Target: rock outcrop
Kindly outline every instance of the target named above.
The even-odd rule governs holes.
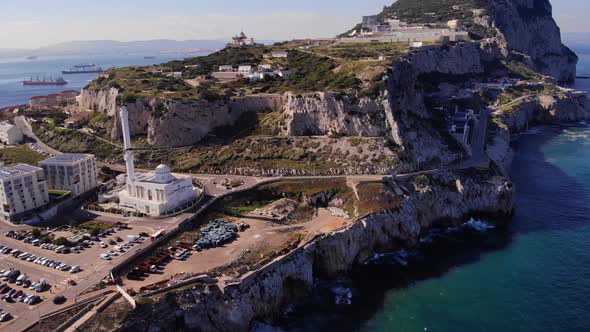
[[[531,126],[538,124],[557,124],[565,122],[573,122],[588,119],[590,115],[590,102],[584,93],[576,95],[541,95],[530,98],[518,105],[514,107],[511,111],[505,112],[500,111],[502,122],[507,125],[511,133],[516,133],[527,130]]]
[[[495,47],[490,47],[490,41],[486,41],[484,50],[507,56],[512,52],[516,52],[526,55],[539,72],[553,77],[559,81],[565,83],[574,82],[576,75],[576,66],[578,59],[576,55],[562,43],[560,30],[552,16],[552,7],[549,0],[495,0],[491,2],[493,13],[485,11],[476,14],[475,22],[487,28],[494,29],[497,33],[492,39]],[[496,47],[500,51],[496,53]]]
[[[278,131],[285,136],[301,136],[339,134],[350,136],[380,137],[389,135],[389,125],[386,120],[386,115],[389,111],[389,101],[386,96],[377,98],[362,98],[356,102],[347,97],[324,92],[299,95],[289,93],[283,94],[257,95],[234,98],[229,101],[208,102],[204,101],[182,101],[151,98],[139,98],[126,104],[130,115],[130,128],[132,135],[147,135],[149,144],[158,147],[195,145],[217,128],[234,125],[243,114],[250,112],[260,113],[269,112],[280,112],[283,118]],[[112,139],[116,140],[121,138],[120,120],[116,114],[116,100],[118,96],[117,89],[95,91],[83,91],[80,103],[81,107],[114,116],[115,124],[111,132]]]
[[[430,73],[434,72],[454,75],[475,74],[479,74],[483,73],[484,69],[482,62],[480,49],[478,43],[465,43],[452,46],[443,46],[427,47],[409,57],[408,61],[412,63],[417,74]]]
[[[344,134],[350,136],[373,136],[377,137],[386,135],[385,114],[389,106],[385,98],[363,98],[353,104],[348,97],[338,97],[331,93],[320,92],[302,95],[285,94],[281,108],[285,123],[283,134],[289,136],[323,135],[328,134]]]
[[[521,103],[510,110],[501,110],[492,115],[503,125],[496,129],[492,142],[487,146],[487,154],[505,174],[507,174],[513,158],[513,152],[510,146],[511,135],[519,133],[527,130],[534,125],[555,124],[567,122],[576,122],[590,119],[590,101],[585,94],[570,92],[569,93],[554,95],[541,95],[528,98]]]

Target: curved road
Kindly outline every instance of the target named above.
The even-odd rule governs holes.
[[[29,124],[24,116],[19,116],[15,118],[15,125],[20,128],[24,135],[30,140],[34,150],[49,155],[58,155],[62,154],[62,153],[48,146],[39,139],[34,133],[30,124]]]

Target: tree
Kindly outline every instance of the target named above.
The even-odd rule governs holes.
[[[41,231],[39,229],[35,228],[36,229],[33,229],[32,233],[33,237],[38,238],[41,236]]]

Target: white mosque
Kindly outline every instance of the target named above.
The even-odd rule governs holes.
[[[141,213],[151,216],[160,216],[169,214],[182,207],[196,200],[199,193],[198,189],[194,188],[191,178],[178,178],[172,175],[169,167],[165,165],[161,165],[156,168],[154,172],[135,174],[133,149],[131,143],[128,114],[126,107],[120,107],[120,115],[123,134],[127,175],[125,189],[119,193],[119,205],[133,209]]]

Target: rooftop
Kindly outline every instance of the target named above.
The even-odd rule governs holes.
[[[0,122],[0,130],[6,130],[10,129],[14,127],[15,126],[10,123],[5,121],[6,122]]]
[[[9,179],[13,177],[24,175],[37,172],[43,170],[40,168],[25,164],[17,164],[12,166],[0,166],[0,179]]]
[[[78,161],[80,161],[92,156],[94,155],[88,154],[80,154],[70,153],[66,153],[60,155],[49,158],[40,162],[40,164],[44,165],[45,164],[55,164],[74,163]]]

